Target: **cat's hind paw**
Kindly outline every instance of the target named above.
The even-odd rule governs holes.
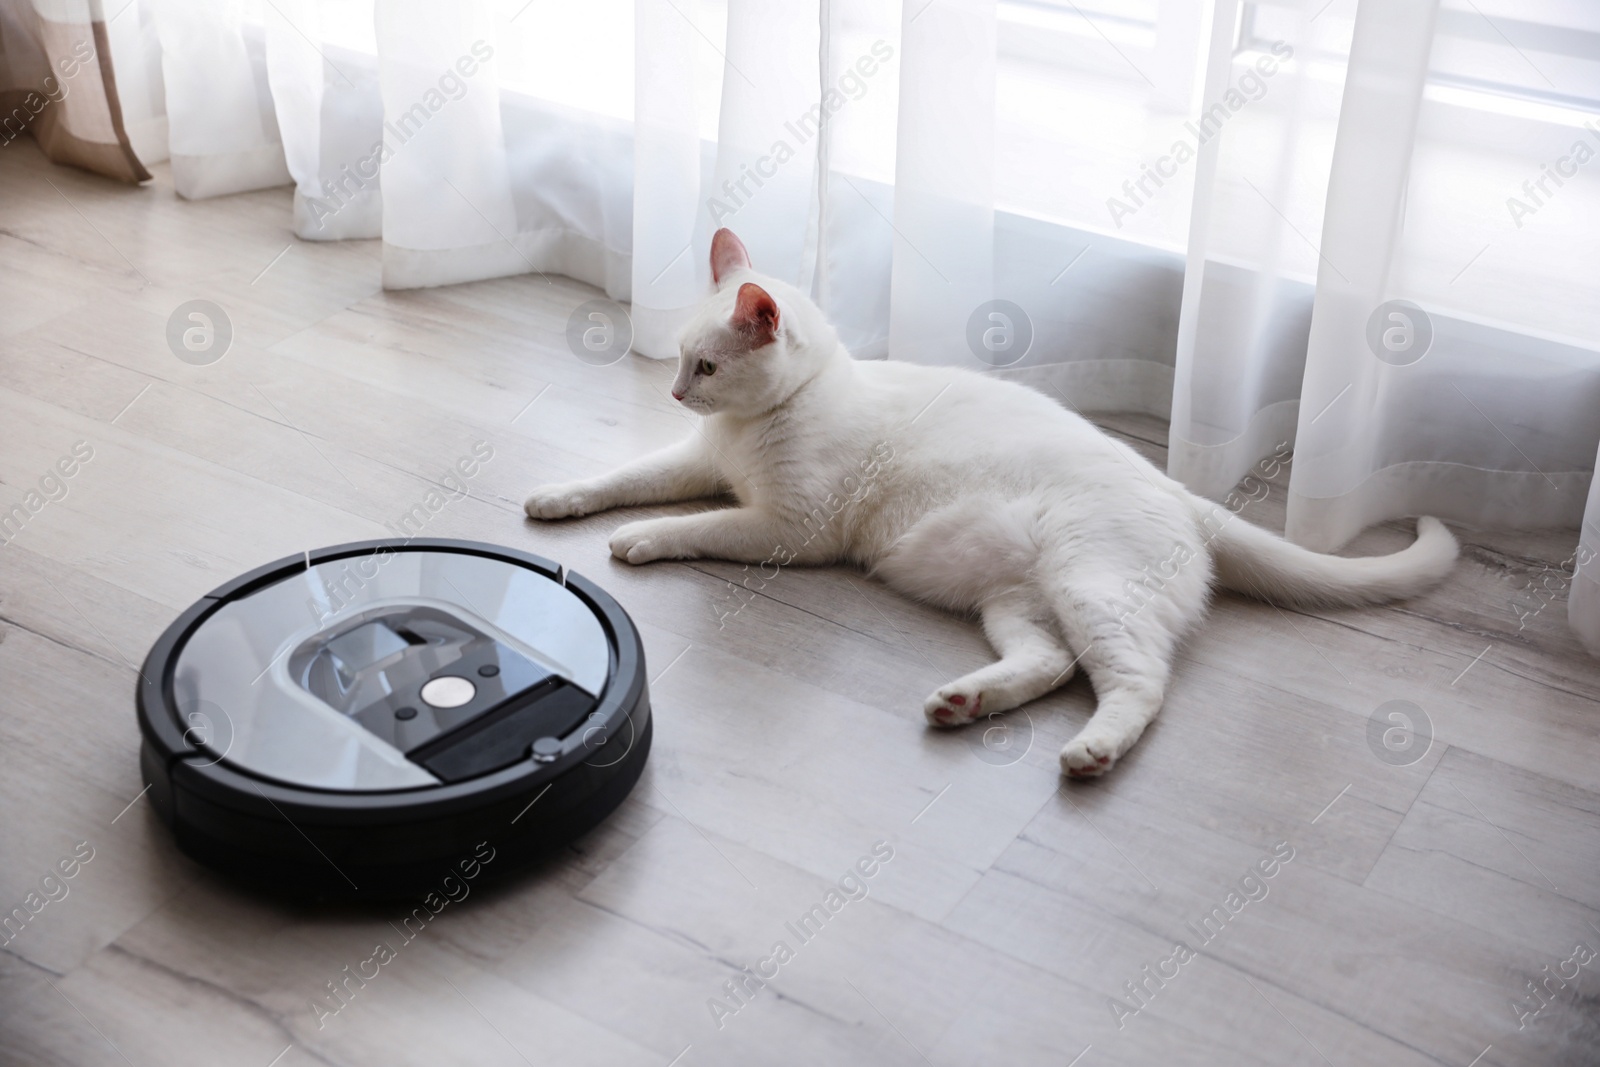
[[[929,696],[925,702],[925,713],[929,724],[940,727],[953,727],[967,724],[982,716],[983,692],[958,682],[950,683]]]
[[[1062,773],[1074,778],[1096,777],[1111,769],[1122,751],[1115,738],[1100,732],[1086,729],[1063,747],[1059,757]]]

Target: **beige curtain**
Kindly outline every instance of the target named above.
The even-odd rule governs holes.
[[[25,133],[33,136],[48,159],[135,184],[151,178],[132,149],[124,126],[111,59],[104,8],[98,0],[0,0],[0,152]]]

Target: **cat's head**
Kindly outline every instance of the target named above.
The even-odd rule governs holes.
[[[699,414],[758,415],[778,406],[815,375],[837,347],[837,336],[812,302],[795,287],[755,272],[745,246],[731,230],[721,229],[714,234],[711,251],[711,272],[716,291],[702,304],[680,336],[680,367],[672,388],[673,398]]]

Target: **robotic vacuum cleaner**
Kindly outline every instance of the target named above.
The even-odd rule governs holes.
[[[411,539],[361,542],[314,551],[268,564],[213,591],[182,614],[159,639],[145,662],[137,692],[142,774],[153,806],[188,855],[256,887],[305,897],[386,898],[429,892],[458,869],[501,876],[591,829],[625,798],[642,771],[652,739],[643,645],[627,613],[598,586],[548,560],[497,546],[463,541]]]

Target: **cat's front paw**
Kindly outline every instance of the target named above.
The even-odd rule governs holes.
[[[601,509],[592,492],[580,483],[567,483],[538,487],[526,500],[524,506],[526,514],[533,519],[548,520],[582,516]]]
[[[612,554],[620,560],[637,565],[664,558],[671,558],[676,555],[670,530],[659,520],[644,520],[623,525],[614,532],[609,543]]]

